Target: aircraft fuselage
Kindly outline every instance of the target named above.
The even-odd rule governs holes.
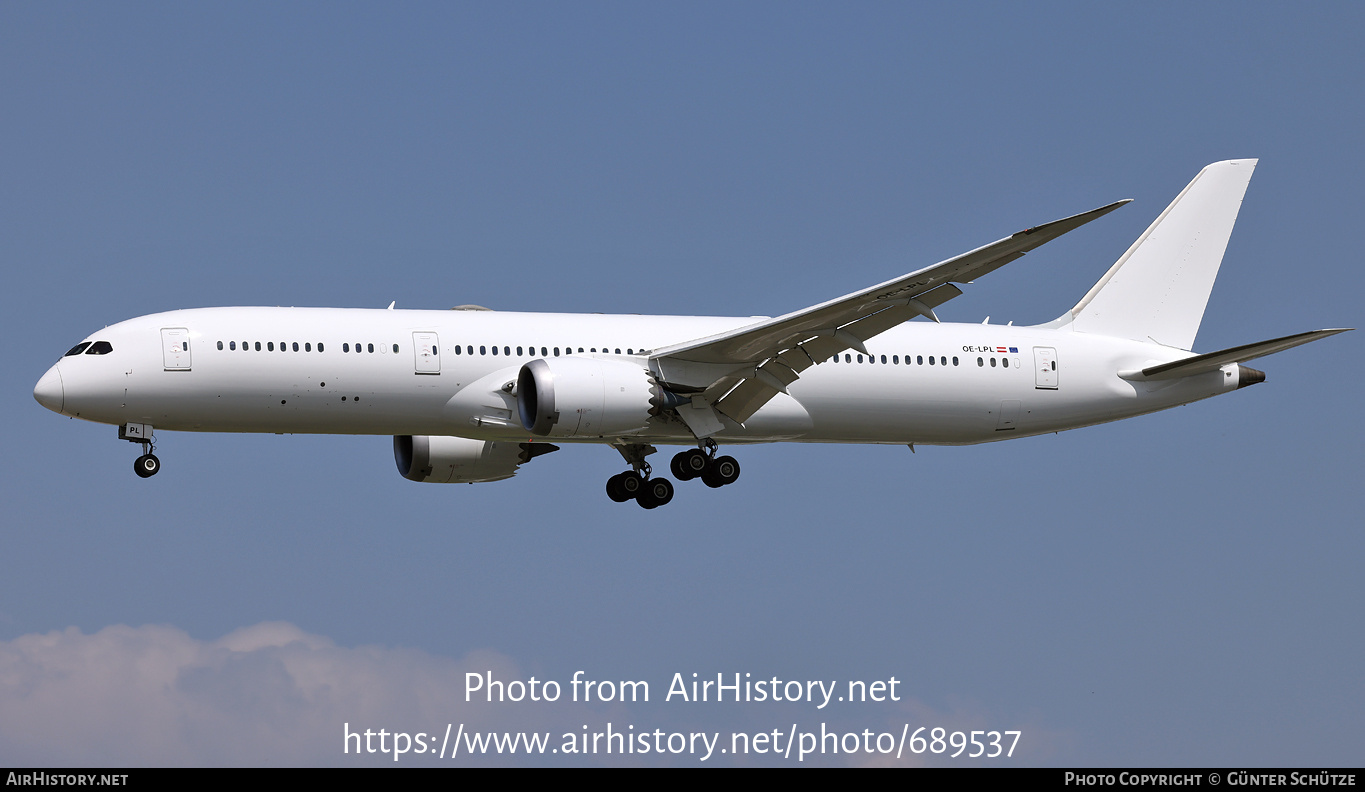
[[[307,308],[204,308],[155,314],[118,323],[87,337],[110,344],[111,352],[63,356],[38,387],[52,391],[43,403],[63,414],[107,424],[141,423],[178,431],[462,436],[487,440],[527,438],[517,416],[514,394],[505,388],[530,359],[574,356],[618,360],[649,368],[643,351],[752,324],[755,318]],[[1201,399],[1239,387],[1237,365],[1174,381],[1130,382],[1117,374],[1187,357],[1190,353],[1152,344],[1039,327],[913,322],[896,327],[867,342],[868,356],[850,350],[821,362],[741,425],[725,419],[717,442],[783,441],[916,444],[970,444],[1056,431],[1115,420]],[[663,414],[629,437],[634,442],[693,444],[696,439],[679,420]],[[601,442],[615,438],[596,435],[566,441]]]

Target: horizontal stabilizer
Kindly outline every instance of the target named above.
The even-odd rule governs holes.
[[[1132,381],[1149,381],[1181,378],[1213,371],[1232,363],[1243,363],[1320,339],[1348,331],[1353,328],[1342,328],[1311,331],[1200,355],[1136,371],[1120,373],[1121,378]]]

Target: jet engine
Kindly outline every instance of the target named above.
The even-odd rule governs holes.
[[[537,456],[557,450],[557,446],[546,443],[523,443],[496,441],[485,441],[451,436],[394,436],[395,460],[400,474],[411,481],[441,483],[472,483],[502,480],[515,475],[518,466]]]
[[[661,388],[643,365],[621,360],[570,357],[550,360],[535,359],[522,366],[518,376],[516,393],[519,415],[524,428],[536,436],[576,438],[628,435],[646,429],[650,417],[681,402],[679,397]]]

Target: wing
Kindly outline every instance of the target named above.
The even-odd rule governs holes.
[[[993,271],[1032,250],[1129,202],[1123,200],[1080,214],[1024,230],[980,248],[889,281],[817,305],[720,334],[654,350],[650,356],[652,367],[666,385],[678,392],[694,394],[692,413],[709,405],[741,424],[813,364],[850,348],[866,353],[864,341],[919,315],[938,322],[933,309],[962,293],[953,283],[966,283]],[[718,420],[706,423],[719,428]]]

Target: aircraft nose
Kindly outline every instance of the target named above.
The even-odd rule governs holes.
[[[43,406],[55,412],[61,413],[64,402],[64,388],[58,365],[53,365],[43,376],[34,387],[34,398]]]

